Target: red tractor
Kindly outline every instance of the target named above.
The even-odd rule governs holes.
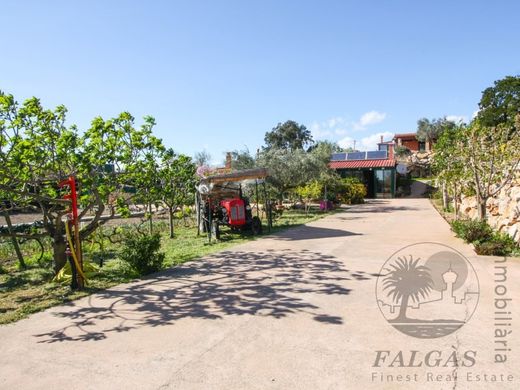
[[[202,178],[197,188],[197,202],[199,231],[207,232],[210,240],[212,236],[220,240],[220,227],[227,226],[234,232],[243,232],[248,231],[255,235],[262,233],[262,225],[259,215],[259,203],[255,203],[257,215],[253,215],[253,211],[248,199],[242,194],[242,184],[248,180],[255,184],[256,198],[258,200],[258,185],[263,184],[265,196],[265,184],[263,180],[267,175],[267,171],[263,169],[253,169]],[[268,222],[268,228],[271,228],[270,212],[267,212]],[[266,210],[269,210],[269,202],[266,198]]]

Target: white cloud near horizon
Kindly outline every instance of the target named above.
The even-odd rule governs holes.
[[[360,131],[365,130],[366,127],[374,125],[383,122],[388,114],[373,110],[363,113],[357,122],[349,121],[341,116],[332,117],[324,121],[320,122],[316,121],[312,122],[309,128],[313,136],[317,140],[324,139],[328,137],[345,135],[350,131]]]
[[[462,122],[464,123],[468,123],[468,119],[467,116],[461,115],[449,115],[445,118],[449,121],[451,121],[458,124],[458,123]]]
[[[333,117],[325,121],[321,122],[316,121],[312,122],[310,126],[310,130],[313,136],[317,140],[322,139],[336,135],[342,135],[346,134],[348,125],[346,121],[343,117],[337,116],[338,117]]]
[[[377,145],[380,141],[382,135],[384,141],[391,140],[394,134],[390,132],[380,132],[364,137],[360,140],[355,141],[353,137],[348,136],[338,141],[339,146],[343,148],[351,147],[361,151],[373,150],[377,150]]]

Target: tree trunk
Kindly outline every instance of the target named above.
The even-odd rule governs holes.
[[[454,194],[453,198],[454,208],[454,217],[457,221],[458,217],[458,207],[459,209],[458,200],[458,189],[456,184],[454,184]]]
[[[57,233],[55,234],[52,245],[53,250],[54,264],[54,270],[56,274],[64,267],[67,261],[66,252],[67,245],[63,234]]]
[[[149,234],[152,235],[153,235],[153,227],[152,210],[152,203],[149,203]]]
[[[26,265],[24,260],[23,255],[20,249],[18,241],[13,230],[11,219],[9,213],[6,211],[4,211],[4,217],[6,221],[11,238],[13,246],[15,250],[19,262],[20,268],[21,266],[24,270],[26,267]]]
[[[169,213],[169,220],[170,234],[170,238],[174,238],[174,218],[173,207],[168,207]]]
[[[481,220],[485,220],[486,219],[487,209],[486,205],[487,201],[487,199],[479,199],[477,203],[478,218]]]
[[[448,198],[448,193],[446,183],[447,182],[443,182],[442,185],[442,194],[443,208],[445,211],[449,209]]]
[[[409,298],[409,296],[408,295],[404,295],[402,299],[400,308],[398,316],[396,319],[397,320],[403,320],[401,321],[407,320],[406,314]]]

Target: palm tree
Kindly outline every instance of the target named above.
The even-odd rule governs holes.
[[[413,260],[411,254],[409,260],[404,257],[399,257],[395,264],[390,264],[391,269],[385,276],[383,283],[383,290],[389,290],[387,294],[396,303],[400,302],[400,308],[398,316],[393,321],[403,322],[407,321],[406,312],[410,297],[414,302],[418,302],[421,298],[425,298],[433,287],[433,282],[428,267],[422,265],[418,265],[419,259]]]

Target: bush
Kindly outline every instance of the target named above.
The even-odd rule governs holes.
[[[398,145],[400,146],[395,147],[394,154],[398,157],[403,158],[408,156],[411,155],[411,150],[406,147],[402,145]]]
[[[162,268],[165,257],[165,253],[159,252],[161,244],[161,239],[159,234],[141,236],[136,234],[127,236],[119,258],[129,265],[129,267],[140,275],[144,275],[158,271]]]
[[[461,238],[469,243],[485,242],[491,239],[493,235],[493,231],[486,221],[474,220],[456,220],[451,223],[451,229],[455,232],[456,236]]]
[[[476,253],[482,255],[507,256],[520,251],[520,249],[512,237],[504,233],[493,232],[492,228],[488,225],[486,221],[470,220],[456,220],[451,223],[452,229],[457,236],[465,240],[466,242],[474,244]]]
[[[341,202],[348,204],[359,204],[364,203],[364,198],[366,197],[367,193],[365,185],[356,178],[351,177],[342,179],[341,187],[337,193]]]
[[[506,234],[502,233],[494,233],[490,239],[490,240],[483,242],[475,242],[475,249],[478,255],[483,255],[506,256],[510,255],[518,249],[518,247],[513,238]]]

